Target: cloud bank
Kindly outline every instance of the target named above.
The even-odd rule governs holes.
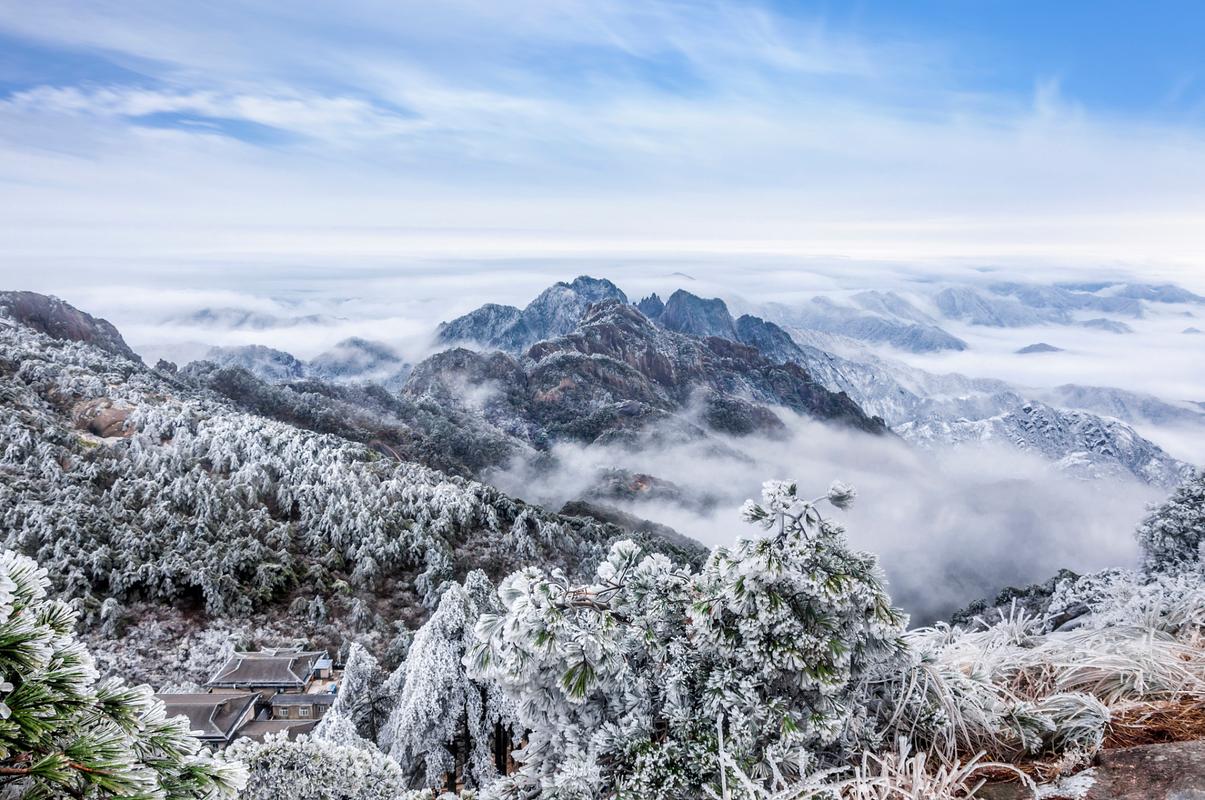
[[[719,439],[732,456],[705,442],[632,452],[617,448],[558,445],[553,451],[557,465],[551,471],[521,463],[490,478],[504,490],[554,508],[587,492],[601,469],[617,467],[654,475],[715,499],[714,511],[694,509],[670,502],[637,501],[613,503],[636,515],[666,524],[711,546],[728,545],[739,536],[753,536],[759,532],[739,519],[739,507],[745,498],[758,498],[762,479],[797,479],[804,494],[821,495],[833,479],[842,479],[859,489],[857,502],[848,512],[825,512],[843,524],[853,545],[878,554],[888,576],[893,599],[913,615],[915,624],[931,621],[1004,587],[1044,581],[1063,567],[1082,572],[1136,563],[1137,549],[1131,534],[1149,502],[1160,500],[1163,493],[1131,481],[1079,481],[1055,473],[1047,463],[1001,448],[922,454],[894,438],[879,438],[837,429],[781,411],[790,432],[776,438]]]

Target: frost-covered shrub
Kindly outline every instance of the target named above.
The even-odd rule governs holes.
[[[731,756],[762,782],[789,766],[799,748],[845,754],[874,733],[865,716],[866,683],[873,667],[898,653],[903,619],[889,604],[874,557],[849,550],[839,527],[820,517],[814,502],[799,498],[794,484],[772,480],[764,486],[763,504],[747,503],[744,517],[774,531],[766,538],[739,541],[735,547],[715,551],[698,574],[627,542],[616,543],[590,585],[574,585],[563,574],[529,568],[510,575],[498,589],[505,613],[483,616],[476,629],[481,642],[474,655],[476,673],[497,681],[516,702],[521,723],[529,730],[527,746],[516,754],[523,767],[506,784],[556,797],[598,797],[617,791],[639,797],[702,796],[704,785],[717,779],[717,719],[721,719]],[[833,502],[848,504],[853,492],[836,485]]]
[[[0,558],[0,797],[143,797],[155,800],[194,798],[233,798],[247,777],[239,764],[212,757],[190,732],[187,718],[166,719],[164,707],[147,686],[129,687],[116,680],[99,681],[89,652],[73,637],[77,614],[65,603],[47,598],[47,573],[27,557],[6,550]]]
[[[1144,568],[1148,573],[1167,572],[1193,568],[1201,564],[1201,550],[1205,540],[1205,470],[1178,487],[1163,504],[1153,509],[1137,528],[1136,535],[1144,555]]]
[[[1092,753],[1101,746],[1112,708],[1129,703],[1197,697],[1205,695],[1205,653],[1190,640],[1184,642],[1162,631],[1128,625],[1083,628],[1068,632],[1047,632],[1038,620],[1012,619],[983,630],[968,631],[943,626],[912,631],[907,634],[909,662],[904,669],[884,676],[874,692],[889,735],[906,738],[917,748],[935,753],[948,760],[986,750],[992,758],[1013,758],[1026,754],[1056,755]]]
[[[1068,609],[1079,609],[1082,615],[1075,621],[1078,626],[1097,630],[1118,627],[1135,627],[1184,636],[1205,630],[1205,578],[1199,570],[1185,569],[1168,573],[1145,574],[1122,570],[1110,570],[1092,574],[1059,585],[1051,599],[1050,615],[1056,615]]]
[[[226,755],[247,765],[250,776],[246,788],[240,797],[245,800],[398,800],[406,790],[403,773],[396,763],[374,748],[330,741],[318,736],[301,735],[292,741],[283,733],[268,735],[262,743],[243,738],[235,741],[226,751]]]

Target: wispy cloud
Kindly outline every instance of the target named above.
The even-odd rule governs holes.
[[[36,45],[42,60],[87,54],[83,74],[47,68],[44,82],[29,65],[0,98],[0,190],[19,213],[6,221],[6,259],[79,255],[197,254],[196,244],[253,251],[285,228],[281,255],[306,256],[315,224],[347,231],[338,248],[404,257],[423,248],[414,238],[362,234],[365,225],[443,230],[453,252],[459,230],[490,230],[539,249],[565,240],[638,250],[674,247],[916,257],[1017,255],[1191,262],[1205,255],[1205,139],[1196,127],[1101,111],[1069,93],[1059,73],[1034,73],[1023,91],[1001,89],[963,43],[912,28],[884,32],[751,2],[411,2],[289,3],[0,1],[0,34]]]

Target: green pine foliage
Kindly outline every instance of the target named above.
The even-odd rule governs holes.
[[[30,798],[137,798],[147,800],[215,800],[234,797],[245,784],[246,774],[239,764],[212,757],[190,733],[187,718],[165,719],[163,704],[154,698],[148,686],[129,687],[114,679],[99,681],[90,655],[74,636],[76,613],[68,604],[47,597],[47,573],[29,558],[6,550],[0,556],[0,742],[0,796]]]

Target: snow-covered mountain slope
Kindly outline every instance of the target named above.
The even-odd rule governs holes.
[[[310,360],[306,366],[306,375],[317,379],[336,382],[372,382],[394,389],[402,384],[411,367],[396,350],[385,343],[352,337],[337,343],[334,347]]]
[[[867,356],[865,361],[852,361],[802,345],[796,359],[813,375],[831,389],[845,391],[870,413],[883,417],[903,438],[927,444],[959,445],[986,437],[1044,457],[1080,476],[1130,473],[1147,483],[1167,488],[1175,485],[1188,466],[1168,455],[1156,444],[1135,431],[1128,423],[1172,423],[1205,426],[1205,416],[1146,395],[1103,387],[1060,386],[1053,390],[1032,390],[991,379],[973,378],[955,373],[935,374],[886,359]],[[1092,453],[1090,466],[1081,464],[1083,453]],[[1026,408],[1039,412],[1034,420]]]
[[[127,344],[115,327],[106,320],[96,318],[54,297],[23,291],[0,291],[0,321],[21,325],[56,339],[83,342],[122,358],[141,363],[141,359]]]
[[[245,346],[214,347],[207,352],[204,360],[212,362],[220,367],[239,367],[265,381],[276,382],[302,379],[306,374],[306,364],[289,353],[261,345],[243,345]]]
[[[253,614],[305,631],[314,644],[359,640],[380,653],[398,633],[395,621],[421,619],[446,581],[479,567],[496,577],[526,563],[557,564],[572,572],[589,571],[613,540],[631,534],[589,519],[558,516],[515,500],[488,486],[384,455],[382,450],[337,435],[317,433],[242,410],[183,375],[163,374],[79,338],[74,328],[57,339],[19,323],[0,326],[0,525],[4,546],[26,552],[48,567],[56,586],[83,600],[87,624],[120,627],[127,603],[146,603],[204,626],[214,618],[241,620]],[[683,557],[699,556],[649,534],[649,543]],[[67,306],[68,320],[81,313]]]
[[[923,418],[896,426],[895,431],[909,441],[925,447],[990,443],[1003,443],[1024,452],[1036,453],[1055,463],[1061,471],[1083,478],[1114,477],[1129,473],[1150,484],[1167,488],[1174,487],[1194,473],[1192,467],[1170,457],[1160,448],[1142,437],[1126,424],[1080,411],[1053,408],[1037,402],[1026,402],[1011,411],[983,419],[953,419],[938,417]]]
[[[508,306],[488,304],[450,322],[441,324],[437,332],[438,340],[445,343],[475,343],[517,354],[538,341],[566,334],[572,331],[590,305],[607,300],[627,301],[626,295],[609,280],[580,276],[570,283],[559,282],[548,288],[522,310]]]
[[[966,350],[967,343],[929,321],[921,322],[913,321],[917,309],[898,303],[884,302],[884,297],[870,298],[861,295],[861,307],[840,304],[827,297],[816,297],[803,304],[791,306],[778,303],[768,304],[767,308],[777,321],[800,327],[848,337],[866,342],[885,344],[904,351],[922,353],[946,350]],[[883,313],[866,311],[866,303]]]
[[[934,374],[862,351],[858,359],[845,358],[797,341],[784,329],[773,323],[746,313],[732,324],[735,337],[777,361],[797,363],[829,389],[846,393],[869,413],[881,417],[905,438],[932,446],[954,446],[988,439],[1043,456],[1074,475],[1097,476],[1129,473],[1142,481],[1167,488],[1176,484],[1188,468],[1121,421],[1100,417],[1079,406],[1094,406],[1138,422],[1161,420],[1205,424],[1205,415],[1134,393],[1095,387],[1064,386],[1044,393],[1013,386],[1002,381],[951,374]],[[705,301],[715,330],[726,330],[727,311],[720,299]],[[1059,398],[1068,410],[1038,402],[1039,394]],[[867,301],[879,307],[888,307],[882,296]]]
[[[249,345],[211,348],[202,360],[211,362],[220,367],[239,367],[268,382],[286,382],[309,378],[335,383],[376,383],[392,390],[400,387],[412,367],[395,350],[385,343],[353,337],[344,340],[307,362],[299,359],[289,353],[260,345]]]
[[[801,325],[783,326],[749,313],[734,320],[723,300],[702,298],[679,289],[664,302],[654,294],[638,302],[632,312],[653,320],[658,328],[694,339],[722,338],[751,346],[773,362],[799,364],[806,374],[832,392],[844,393],[867,413],[932,446],[939,440],[950,447],[987,437],[1045,457],[1077,475],[1129,473],[1140,480],[1162,486],[1174,483],[1183,466],[1125,424],[1173,421],[1184,424],[1205,423],[1205,414],[1136,393],[1099,387],[1065,386],[1043,391],[1026,389],[999,380],[928,372],[870,352],[864,334],[851,338],[827,323],[819,330]],[[984,304],[977,324],[1005,325],[1062,320],[1071,308],[1132,309],[1138,300],[1131,298],[1110,299],[1071,289],[1050,290],[1003,283],[990,292],[947,292],[946,297],[970,297]],[[891,315],[901,325],[932,327],[926,311],[897,293],[868,291],[855,294],[850,301],[863,311],[825,301],[811,304],[850,319],[864,312],[882,319]],[[606,387],[611,379],[595,375],[576,375],[571,378],[575,393]],[[621,420],[648,422],[641,406],[626,407]],[[1038,421],[1023,422],[1033,416],[1022,409],[1043,409]],[[969,422],[982,422],[983,437],[972,433]],[[644,395],[620,393],[623,397],[646,404]],[[792,318],[806,324],[809,316],[794,312]],[[667,344],[650,345],[650,352],[663,352]],[[1005,435],[1014,426],[1026,435]],[[1051,438],[1038,446],[1044,430]]]
[[[1171,403],[1150,395],[1111,387],[1065,384],[1046,390],[1032,390],[1029,394],[1052,405],[1083,410],[1115,418],[1131,424],[1205,426],[1205,408],[1191,402]]]

